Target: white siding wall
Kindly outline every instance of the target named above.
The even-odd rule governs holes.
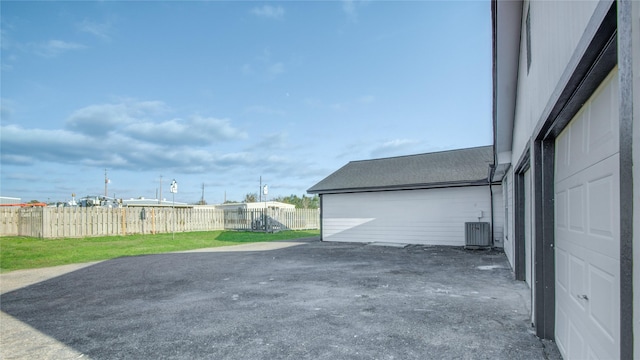
[[[504,222],[505,214],[504,216],[503,197],[502,185],[493,186],[493,207],[494,215],[493,213],[494,231],[493,237],[494,241],[494,246],[499,247],[503,247],[504,231]]]
[[[465,241],[465,222],[490,222],[491,212],[489,186],[448,188],[438,189],[376,192],[339,194],[323,194],[323,240],[328,241],[359,242],[389,242],[432,245],[442,245],[463,246]],[[503,218],[496,218],[496,228],[502,228]],[[501,192],[501,186],[494,186],[494,193]],[[482,218],[478,218],[482,210]]]
[[[504,251],[513,270],[514,268],[514,259],[515,255],[514,240],[514,214],[513,210],[514,206],[513,197],[513,168],[510,168],[503,180],[503,203],[504,213],[506,214],[505,218],[502,222],[506,221],[504,235]]]
[[[516,163],[522,154],[531,135],[571,58],[588,22],[597,6],[598,1],[525,1],[523,8],[520,50],[520,58],[513,143],[512,157],[512,163]],[[527,71],[526,22],[527,11],[530,6],[531,51],[532,57],[529,73]]]

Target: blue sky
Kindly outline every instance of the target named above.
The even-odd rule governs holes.
[[[107,192],[119,198],[156,197],[162,176],[163,197],[170,199],[169,184],[174,177],[180,186],[174,200],[192,203],[200,200],[204,183],[206,201],[211,204],[229,200],[242,200],[247,193],[258,192],[260,175],[270,188],[269,196],[300,194],[349,161],[412,154],[491,144],[491,25],[489,1],[293,1],[271,2],[230,1],[188,2],[53,2],[1,1],[1,70],[0,195],[45,201],[69,201],[73,192],[79,196],[103,194],[105,168],[111,181]]]

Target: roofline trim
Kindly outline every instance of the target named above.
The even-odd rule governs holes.
[[[307,190],[307,193],[314,194],[328,194],[351,193],[370,192],[389,191],[412,190],[428,189],[457,187],[474,186],[484,186],[489,185],[488,179],[480,179],[482,180],[467,181],[449,182],[422,184],[409,184],[393,186],[367,187],[351,188],[333,189]],[[501,183],[495,181],[490,184],[497,185]]]
[[[460,148],[445,150],[430,152],[405,155],[402,155],[387,157],[369,159],[353,160],[348,162],[345,166],[351,163],[367,162],[383,160],[403,158],[408,158],[412,157],[428,155],[435,154],[450,152],[454,152],[468,150],[476,150],[482,148],[486,148],[493,147],[493,143],[488,145],[484,145],[466,148]]]

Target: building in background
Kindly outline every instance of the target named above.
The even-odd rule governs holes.
[[[307,192],[320,195],[321,213],[321,240],[326,241],[359,242],[378,242],[408,244],[466,246],[467,223],[485,223],[489,232],[482,245],[502,247],[503,230],[502,191],[500,182],[490,183],[490,177],[494,158],[492,146],[479,147],[413,155],[350,162],[310,188]]]

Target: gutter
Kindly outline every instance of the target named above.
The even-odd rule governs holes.
[[[459,187],[472,186],[482,186],[486,185],[486,178],[477,180],[452,182],[433,183],[425,184],[412,184],[389,186],[379,186],[363,187],[349,188],[323,189],[315,190],[311,189],[307,190],[307,193],[312,194],[330,194],[349,193],[372,192],[388,191],[409,190],[417,190],[443,188]]]

